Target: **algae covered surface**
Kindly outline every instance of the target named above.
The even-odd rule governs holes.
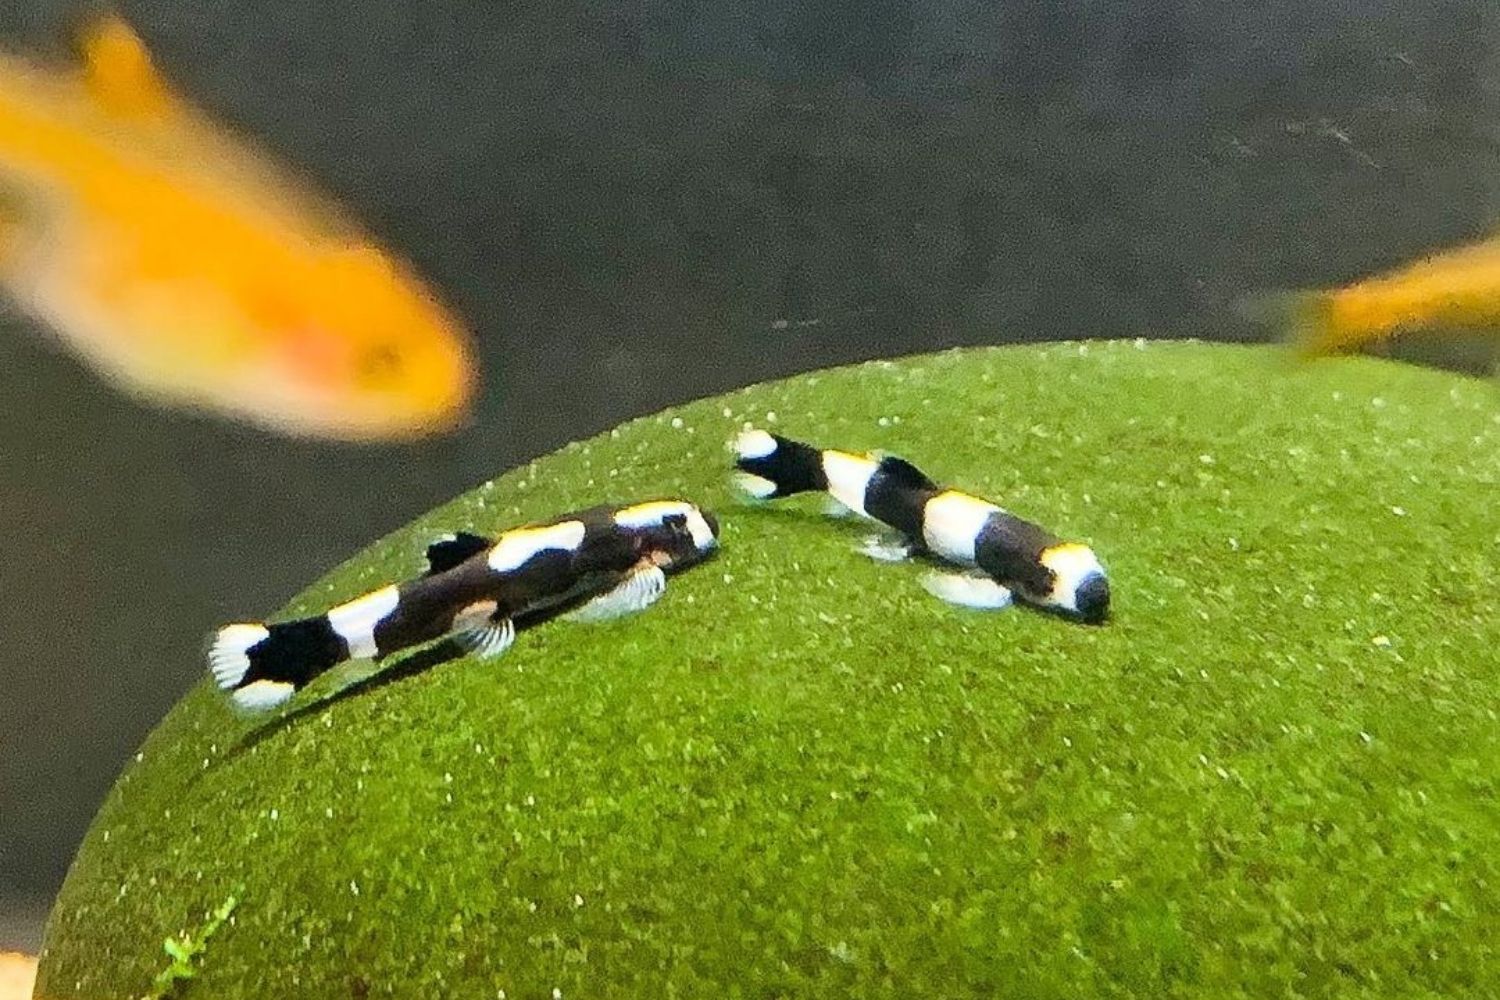
[[[1493,384],[1362,358],[1292,368],[1268,348],[1122,342],[983,349],[863,365],[767,384],[647,417],[508,473],[380,541],[292,601],[282,614],[308,613],[419,569],[424,544],[442,530],[489,531],[596,502],[681,494],[717,511],[723,524],[721,556],[676,578],[649,613],[608,625],[543,624],[494,662],[457,659],[341,699],[335,693],[373,668],[355,663],[322,681],[270,722],[236,717],[205,680],[154,731],[99,812],[48,925],[39,990],[45,998],[140,996],[166,964],[163,940],[197,932],[232,895],[239,901],[175,996],[235,997],[1350,996],[1480,995],[1500,988],[1500,816],[1496,582],[1500,575],[1500,402]],[[831,447],[884,449],[1094,547],[1111,573],[1115,612],[1107,627],[1088,628],[1024,610],[969,612],[938,603],[918,586],[921,565],[873,563],[852,552],[869,524],[826,518],[813,497],[753,508],[730,499],[725,443],[746,421]]]

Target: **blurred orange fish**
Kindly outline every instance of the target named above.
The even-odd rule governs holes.
[[[1494,337],[1500,334],[1500,237],[1429,256],[1421,261],[1335,289],[1252,298],[1245,303],[1247,316],[1276,322],[1286,327],[1297,351],[1310,356],[1364,348],[1407,333],[1452,331]]]
[[[30,1000],[35,982],[37,966],[36,959],[19,953],[0,953],[0,1000]]]
[[[473,390],[475,367],[468,333],[404,264],[385,253],[334,208],[311,195],[285,173],[177,98],[156,71],[142,42],[122,20],[107,16],[90,24],[80,38],[84,64],[77,73],[48,70],[18,59],[0,56],[0,284],[21,307],[58,332],[70,346],[119,385],[150,400],[214,411],[285,433],[351,440],[401,439],[452,429],[463,419]]]

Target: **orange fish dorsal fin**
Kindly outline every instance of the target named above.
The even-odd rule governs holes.
[[[175,104],[166,81],[156,70],[148,50],[140,38],[123,19],[114,15],[101,15],[86,22],[80,32],[78,44],[83,58],[83,77],[88,90],[100,106],[113,113],[128,116],[155,116],[169,111]]]

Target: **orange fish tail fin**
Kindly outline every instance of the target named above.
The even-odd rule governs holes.
[[[150,54],[143,41],[123,19],[113,14],[99,14],[85,19],[80,26],[77,43],[83,62],[82,72],[89,91],[99,105],[112,113],[128,116],[150,117],[170,110],[174,103],[170,89],[155,67]]]
[[[1336,321],[1331,296],[1325,292],[1273,292],[1247,296],[1235,304],[1235,312],[1242,319],[1273,331],[1301,357],[1312,357],[1333,353],[1344,347],[1347,337]]]

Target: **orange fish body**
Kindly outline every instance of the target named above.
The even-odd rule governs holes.
[[[147,52],[123,21],[104,19],[83,38],[84,67],[77,75],[45,71],[18,60],[0,59],[0,287],[121,387],[155,400],[219,412],[286,433],[351,440],[402,439],[447,429],[461,420],[473,391],[474,367],[468,333],[409,270],[284,174],[178,100],[154,70]]]
[[[1427,330],[1463,330],[1493,335],[1500,331],[1500,238],[1434,255],[1412,265],[1332,290],[1293,296],[1289,311],[1294,342],[1304,354],[1314,355],[1361,348],[1407,332]]]
[[[37,962],[33,957],[17,953],[0,952],[0,1000],[31,1000],[36,976]]]

